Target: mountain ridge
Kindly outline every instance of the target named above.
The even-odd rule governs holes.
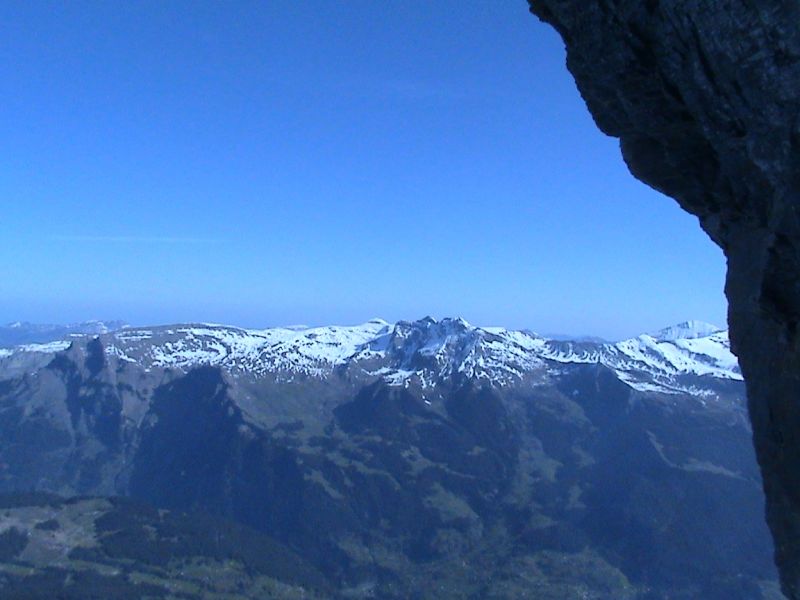
[[[11,322],[0,326],[0,349],[13,347],[26,344],[46,343],[56,341],[71,335],[102,334],[119,330],[128,326],[127,322],[120,320],[89,320],[81,322],[68,324],[44,324],[21,321]]]
[[[245,373],[262,376],[270,373],[288,377],[299,375],[325,379],[335,372],[348,372],[352,377],[381,378],[390,384],[429,387],[436,381],[459,374],[508,386],[557,368],[558,364],[601,364],[610,368],[626,383],[637,390],[708,395],[698,384],[698,378],[741,380],[741,374],[724,329],[693,320],[618,342],[553,340],[526,330],[473,326],[463,318],[424,318],[414,321],[399,321],[393,324],[378,318],[359,325],[286,328],[248,329],[216,324],[179,324],[148,327],[130,327],[98,334],[76,335],[60,341],[0,351],[0,359],[12,359],[22,353],[52,353],[67,350],[72,341],[93,337],[99,338],[108,359],[124,363],[134,363],[146,369],[187,369],[202,365],[220,366],[232,374]]]

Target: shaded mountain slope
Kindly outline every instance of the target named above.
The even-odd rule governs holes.
[[[91,498],[65,499],[40,492],[0,496],[1,531],[0,536],[0,590],[4,597],[42,600],[56,598],[83,600],[158,598],[321,598],[330,596],[330,587],[322,575],[284,547],[265,536],[236,524],[197,513],[185,514],[154,509],[146,505],[119,498]]]
[[[20,349],[0,382],[0,491],[39,489],[65,494],[128,495],[161,508],[209,512],[267,534],[319,569],[339,593],[354,597],[411,598],[524,598],[535,592],[537,598],[777,598],[759,474],[751,448],[743,386],[723,332],[642,336],[619,344],[553,342],[529,333],[473,327],[460,320],[423,320],[392,325],[377,321],[351,329],[251,332],[215,326],[177,326],[87,337],[56,353]]]

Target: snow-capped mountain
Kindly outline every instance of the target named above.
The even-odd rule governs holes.
[[[744,387],[725,332],[695,322],[616,343],[555,340],[526,331],[474,326],[461,319],[424,319],[391,323],[376,319],[355,327],[295,327],[249,330],[206,323],[122,329],[0,351],[0,493],[35,490],[71,495],[129,496],[166,509],[198,509],[241,522],[288,544],[354,598],[413,598],[437,588],[453,568],[465,569],[474,589],[452,588],[454,598],[527,597],[533,572],[552,598],[759,598],[748,591],[774,575],[769,534],[763,520],[763,492],[751,442]],[[532,565],[558,565],[552,576]],[[149,531],[137,526],[136,533],[149,541]]]
[[[673,341],[685,339],[694,339],[707,337],[720,332],[724,329],[705,322],[694,320],[690,320],[660,330],[650,335],[660,341]]]
[[[601,364],[613,370],[621,380],[637,390],[706,395],[702,379],[742,380],[738,365],[730,349],[727,332],[709,324],[692,321],[616,343],[554,341],[528,331],[518,331],[495,327],[475,327],[461,318],[436,320],[429,317],[415,321],[402,321],[392,324],[377,318],[361,325],[252,330],[209,324],[196,324],[123,329],[98,335],[108,359],[137,365],[146,370],[173,369],[185,371],[201,365],[217,366],[234,375],[264,376],[271,373],[283,381],[296,375],[324,378],[340,372],[356,378],[380,378],[394,385],[429,387],[449,377],[475,378],[501,385],[540,381],[565,364]],[[66,349],[70,342],[66,340],[41,346],[27,345],[13,352],[55,352]]]

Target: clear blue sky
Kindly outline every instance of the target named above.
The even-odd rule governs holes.
[[[377,2],[373,0],[30,2],[0,2],[0,83],[3,99],[0,115],[0,321],[70,322],[91,318],[121,318],[137,324],[200,320],[251,326],[363,322],[373,316],[394,319],[461,315],[473,323],[620,337],[690,318],[724,323],[724,256],[673,202],[632,179],[621,160],[616,141],[602,136],[595,128],[565,67],[561,40],[527,12],[525,0]]]

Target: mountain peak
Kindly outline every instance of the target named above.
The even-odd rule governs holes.
[[[696,339],[706,337],[724,330],[715,325],[706,322],[695,320],[689,320],[660,330],[650,335],[654,338],[660,341],[673,341],[681,339]]]

